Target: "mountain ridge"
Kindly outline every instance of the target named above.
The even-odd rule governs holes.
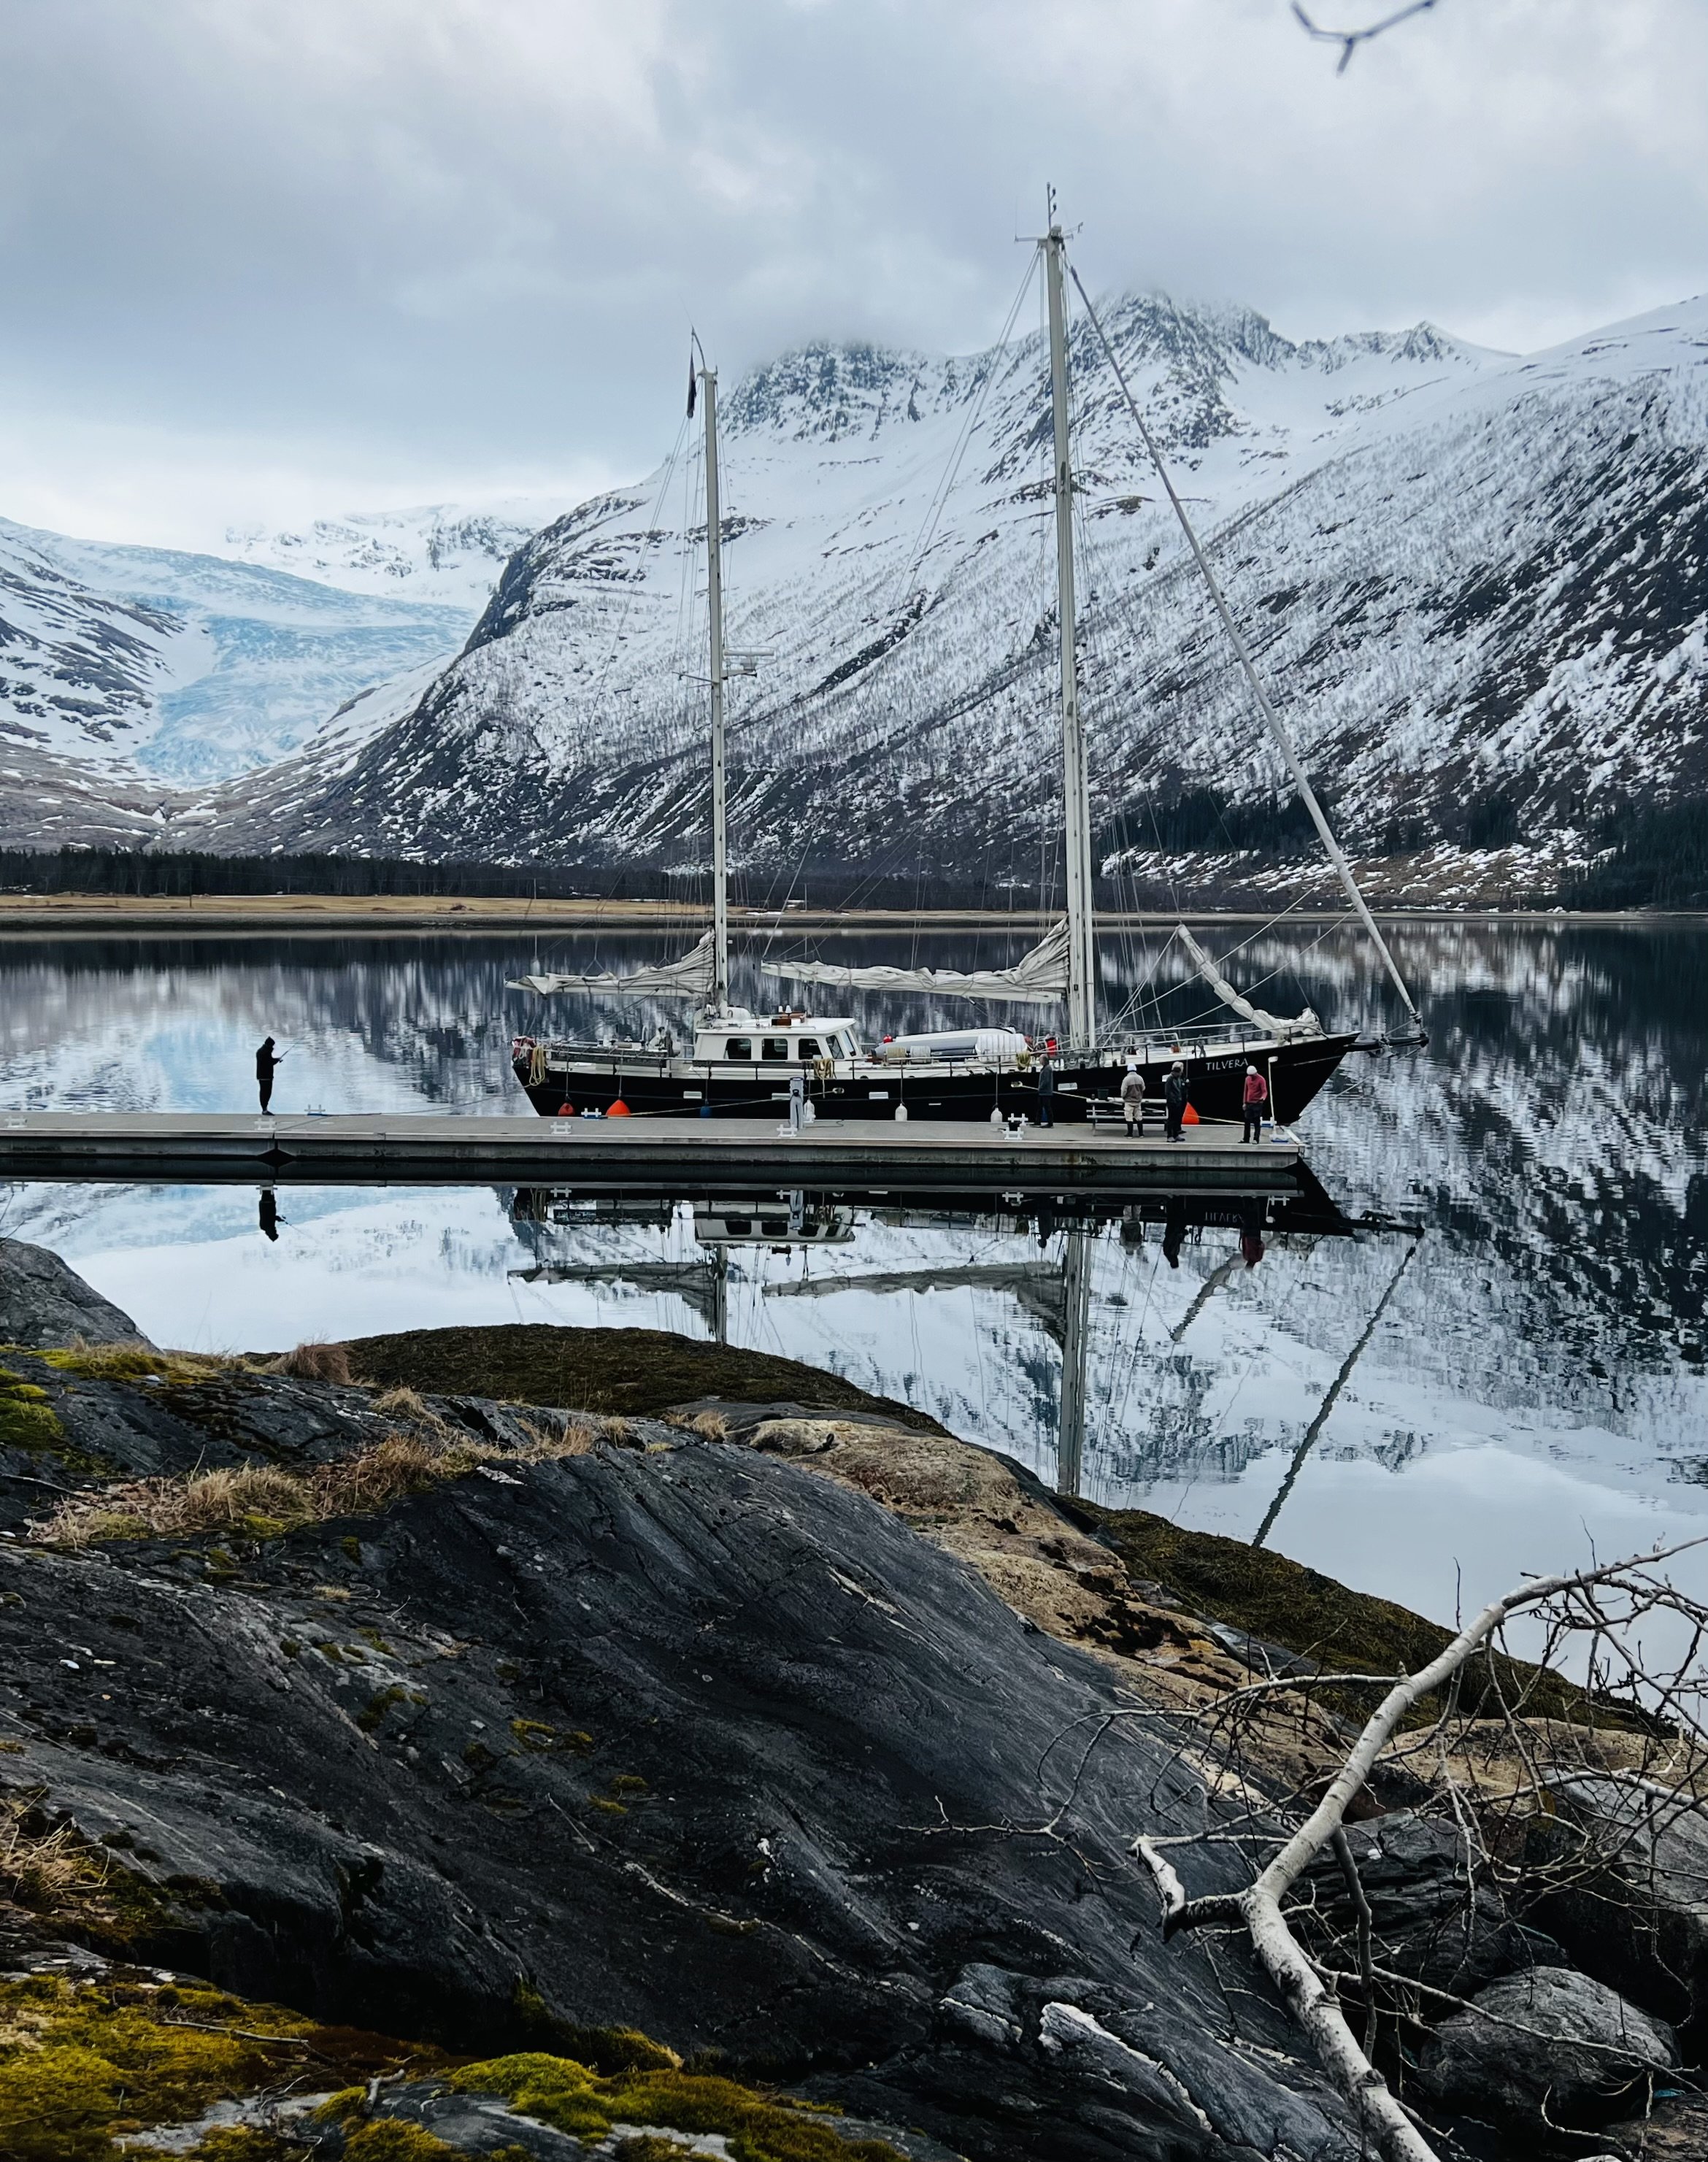
[[[1563,868],[1594,853],[1590,831],[1621,789],[1666,797],[1708,788],[1703,705],[1708,679],[1708,301],[1684,302],[1528,357],[1470,347],[1430,325],[1295,343],[1254,312],[1131,294],[1104,304],[1105,326],[1177,473],[1273,693],[1361,852],[1467,851],[1467,806],[1507,804],[1530,857]],[[818,854],[875,868],[986,862],[997,879],[1037,875],[1053,844],[1053,575],[1047,561],[1047,384],[1037,333],[969,357],[812,341],[749,373],[723,401],[730,645],[764,654],[756,680],[732,689],[731,832],[737,859],[764,879]],[[299,849],[692,867],[706,856],[703,629],[682,558],[697,532],[692,480],[678,464],[573,506],[518,546],[456,657],[411,685],[372,687],[283,760],[170,804],[150,845]],[[1107,368],[1082,318],[1073,328],[1083,678],[1105,868],[1140,874],[1147,808],[1207,790],[1235,805],[1276,799],[1282,783]]]

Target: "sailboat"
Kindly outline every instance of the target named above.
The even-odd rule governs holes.
[[[701,350],[690,373],[689,418],[697,395],[703,414],[709,631],[713,922],[697,945],[682,958],[625,974],[535,974],[509,986],[536,993],[690,998],[699,1002],[687,1042],[662,1030],[650,1043],[598,1043],[519,1033],[512,1042],[513,1071],[538,1112],[774,1117],[794,1099],[824,1118],[1038,1119],[1045,1091],[1056,1121],[1082,1120],[1113,1104],[1128,1070],[1139,1070],[1152,1098],[1175,1063],[1184,1068],[1192,1108],[1200,1120],[1238,1121],[1248,1066],[1267,1078],[1271,1115],[1282,1125],[1298,1118],[1350,1052],[1382,1050],[1394,1041],[1324,1029],[1314,1012],[1278,1017],[1244,998],[1183,923],[1172,934],[1230,1018],[1216,1029],[1110,1037],[1099,1031],[1089,774],[1077,661],[1065,239],[1052,201],[1048,230],[1040,243],[1047,292],[1065,838],[1065,918],[1011,967],[969,970],[839,966],[807,960],[765,964],[762,973],[787,982],[858,990],[892,990],[1066,1012],[1064,1032],[979,1026],[896,1037],[869,1047],[854,1018],[785,1005],[760,1014],[731,1005],[725,774],[725,683],[753,664],[725,650],[716,376]],[[1252,663],[1146,423],[1075,269],[1073,280],[1271,732],[1351,902],[1416,1026],[1418,1011]]]

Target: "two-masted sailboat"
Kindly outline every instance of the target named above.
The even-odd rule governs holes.
[[[1164,1076],[1177,1062],[1186,1070],[1191,1105],[1201,1119],[1238,1120],[1248,1066],[1266,1075],[1272,1116],[1285,1124],[1303,1110],[1350,1051],[1382,1047],[1354,1031],[1326,1031],[1312,1012],[1285,1019],[1259,1010],[1235,990],[1183,924],[1173,934],[1231,1018],[1218,1029],[1111,1037],[1099,1029],[1090,796],[1078,671],[1065,280],[1069,274],[1175,512],[1265,719],[1347,893],[1415,1023],[1417,1010],[1255,669],[1084,288],[1066,262],[1064,235],[1053,217],[1040,245],[1047,290],[1065,839],[1065,918],[1014,966],[972,970],[838,966],[808,961],[765,964],[764,973],[784,980],[850,990],[904,992],[1065,1012],[1065,1027],[1032,1037],[1015,1027],[981,1026],[892,1037],[868,1047],[854,1018],[787,1007],[760,1015],[731,1005],[725,775],[725,687],[729,676],[751,669],[728,654],[724,642],[716,374],[701,354],[690,379],[690,419],[697,387],[703,413],[709,637],[713,913],[711,928],[686,957],[629,974],[530,975],[510,987],[538,993],[686,999],[696,1004],[691,1041],[679,1046],[666,1030],[645,1046],[518,1034],[512,1045],[514,1075],[539,1112],[776,1117],[794,1097],[828,1118],[1037,1119],[1046,1091],[1057,1120],[1081,1119],[1114,1098],[1131,1068],[1143,1073],[1148,1096],[1161,1097]]]

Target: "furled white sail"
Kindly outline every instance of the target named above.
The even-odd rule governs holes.
[[[1311,1009],[1290,1020],[1262,1011],[1235,989],[1184,924],[1178,926],[1174,935],[1184,947],[1199,976],[1230,1008],[1280,1042],[1320,1037],[1324,1033],[1318,1016]]]
[[[713,933],[708,932],[688,953],[679,959],[624,974],[614,974],[531,975],[509,983],[507,987],[546,994],[577,992],[707,998],[714,989],[715,964]]]
[[[943,995],[1042,1005],[1057,1003],[1064,996],[1067,986],[1068,929],[1065,922],[1054,927],[1037,946],[1008,969],[968,972],[929,969],[912,969],[888,966],[849,967],[808,962],[763,964],[763,974],[784,979],[866,990],[914,990]]]

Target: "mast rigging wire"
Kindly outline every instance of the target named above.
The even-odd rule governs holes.
[[[1266,725],[1288,768],[1296,787],[1353,906],[1381,958],[1409,1016],[1421,1031],[1422,1021],[1418,1010],[1357,884],[1350,864],[1331,829],[1291,740],[1268,696],[1154,439],[1074,264],[1068,263],[1069,273],[1131,415],[1166,493]]]

